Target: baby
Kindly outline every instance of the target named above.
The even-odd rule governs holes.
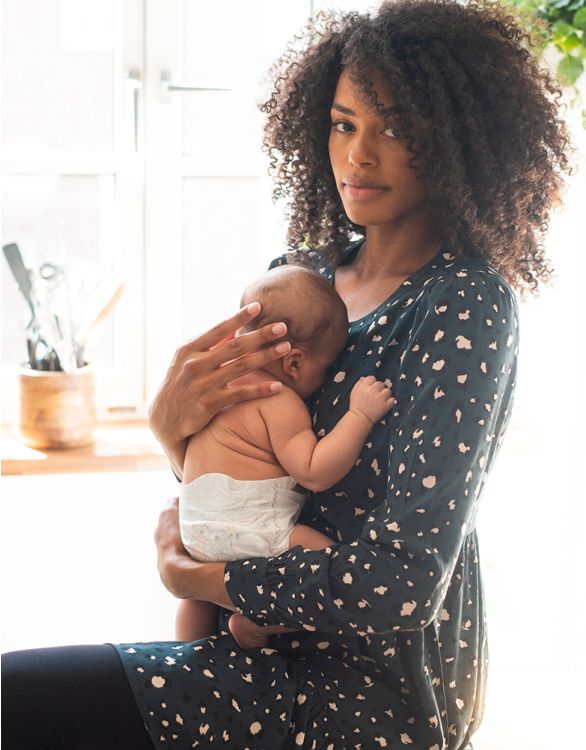
[[[241,306],[258,300],[262,311],[242,333],[272,322],[286,322],[291,350],[283,357],[237,382],[282,381],[283,389],[274,396],[245,401],[222,410],[204,429],[189,439],[184,462],[179,505],[180,529],[184,545],[193,558],[203,561],[221,561],[276,556],[297,545],[311,549],[322,549],[333,543],[326,535],[296,522],[306,498],[305,490],[323,491],[341,480],[351,470],[372,427],[395,403],[388,388],[372,376],[361,378],[351,390],[349,409],[329,434],[318,441],[312,429],[311,419],[303,400],[323,384],[327,370],[346,344],[348,328],[347,309],[331,284],[315,272],[299,266],[287,265],[272,269],[245,289]],[[216,633],[217,607],[212,603],[191,599],[180,602],[176,623],[176,639],[189,642]]]

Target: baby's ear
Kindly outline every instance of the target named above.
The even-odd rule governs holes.
[[[294,347],[281,360],[284,371],[295,381],[300,377],[302,363],[305,355],[302,349]]]

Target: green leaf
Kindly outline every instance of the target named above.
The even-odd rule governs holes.
[[[561,38],[569,36],[574,33],[574,27],[562,20],[558,20],[553,24],[552,29],[555,37]]]
[[[571,1],[572,0],[555,0],[555,1],[550,4],[555,8],[560,9],[567,7]]]
[[[542,4],[542,0],[513,0],[513,4],[519,8],[523,10],[527,10],[534,11]]]
[[[573,19],[573,23],[574,27],[582,30],[586,32],[586,7],[582,7],[575,13]]]
[[[573,34],[558,42],[558,46],[562,51],[567,53],[571,51],[577,47],[581,47],[581,41],[577,34]]]
[[[557,68],[558,74],[563,81],[571,85],[575,84],[575,83],[582,73],[584,69],[584,64],[581,59],[569,55],[567,55],[559,61]]]
[[[569,11],[574,11],[584,6],[584,0],[574,0],[571,4],[567,6],[566,10]]]

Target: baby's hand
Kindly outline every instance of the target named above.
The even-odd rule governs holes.
[[[377,381],[375,377],[372,375],[360,378],[353,388],[350,395],[350,411],[361,416],[365,417],[374,424],[385,415],[395,402],[390,390],[383,382]]]

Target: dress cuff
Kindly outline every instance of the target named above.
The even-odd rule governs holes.
[[[279,625],[300,628],[299,620],[294,617],[293,609],[303,585],[299,567],[305,568],[305,555],[318,554],[298,545],[287,550],[277,557],[253,558],[245,560],[231,561],[226,564],[224,581],[229,595],[239,612],[260,625]]]
[[[271,624],[268,619],[271,614],[269,588],[267,574],[268,557],[243,560],[231,561],[225,565],[224,581],[229,595],[239,612],[259,624]]]

